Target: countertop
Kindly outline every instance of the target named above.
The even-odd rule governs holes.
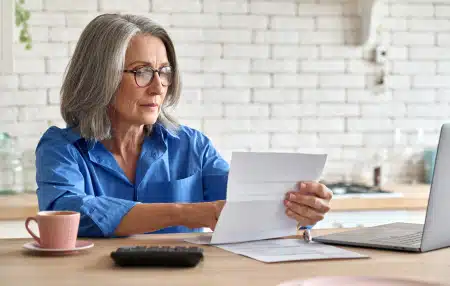
[[[430,185],[424,184],[411,185],[403,184],[392,184],[383,186],[383,189],[389,190],[397,194],[397,196],[388,197],[380,196],[379,198],[375,197],[348,197],[335,195],[331,203],[331,212],[345,211],[372,210],[422,210],[426,209]],[[24,219],[29,216],[34,216],[38,210],[36,193],[23,193],[25,194],[5,195],[0,196],[0,220],[19,220]]]

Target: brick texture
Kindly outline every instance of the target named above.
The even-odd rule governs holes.
[[[361,23],[355,1],[339,0],[284,0],[280,1],[260,0],[83,0],[71,1],[49,0],[26,0],[26,7],[31,11],[30,28],[33,38],[33,48],[29,51],[16,41],[15,48],[15,71],[0,76],[0,131],[10,132],[21,137],[18,145],[27,154],[31,154],[39,138],[49,125],[64,126],[59,110],[59,94],[63,73],[83,28],[97,15],[107,12],[136,13],[152,18],[167,29],[175,43],[183,81],[182,97],[175,113],[181,123],[199,129],[209,136],[226,159],[230,159],[231,151],[319,151],[328,153],[330,160],[327,164],[324,176],[330,178],[341,178],[343,174],[356,168],[358,162],[373,155],[380,148],[392,148],[393,131],[397,128],[411,135],[420,127],[424,130],[424,139],[419,147],[435,147],[440,125],[450,118],[450,9],[450,3],[441,0],[419,1],[383,1],[381,12],[384,18],[380,41],[386,45],[387,57],[385,87],[378,87],[375,82],[379,74],[381,66],[373,62],[373,48],[359,45],[357,37]]]

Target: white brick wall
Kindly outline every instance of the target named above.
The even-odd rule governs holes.
[[[296,15],[297,11],[296,12],[297,5],[291,1],[279,1],[275,2],[269,1],[252,1],[250,5],[250,12],[253,14],[257,14],[280,15]]]
[[[317,112],[317,108],[315,104],[295,104],[291,103],[289,104],[273,104],[272,107],[272,117],[279,118],[294,118],[298,117],[298,118],[314,116]]]
[[[246,14],[249,10],[247,1],[241,0],[235,1],[237,0],[211,0],[209,1],[204,1],[203,6],[204,4],[203,9],[205,13],[213,13],[234,14]]]
[[[250,97],[251,93],[250,88],[217,88],[213,89],[203,89],[203,101],[206,103],[250,103]]]
[[[201,1],[197,0],[152,0],[152,11],[159,12],[168,12],[166,13],[175,12],[200,12],[202,9]]]
[[[268,17],[264,16],[254,15],[220,15],[220,26],[223,28],[245,28],[262,29],[266,29],[268,25]]]
[[[266,89],[257,88],[253,90],[253,102],[272,103],[295,103],[299,101],[299,89],[272,89],[274,88]]]
[[[304,30],[313,30],[315,26],[315,22],[314,18],[310,17],[305,17],[283,16],[272,16],[270,24],[270,28],[274,30],[291,30],[295,31]]]
[[[98,6],[97,1],[85,0],[70,1],[50,0],[43,0],[44,5],[44,9],[48,11],[65,11],[70,12],[77,11],[81,12],[82,11],[93,11],[97,10]]]
[[[129,1],[115,0],[99,0],[99,7],[100,11],[105,12],[118,12],[126,10],[127,11],[131,12],[135,12],[148,11],[150,7],[150,1],[144,0]]]
[[[64,126],[59,111],[59,91],[63,74],[82,29],[96,16],[105,12],[135,13],[148,16],[166,27],[175,42],[182,73],[183,91],[180,105],[174,110],[181,122],[203,131],[210,136],[225,158],[229,159],[232,151],[326,151],[330,156],[325,173],[329,178],[338,178],[353,168],[358,160],[371,157],[374,150],[392,147],[394,129],[398,128],[413,135],[418,126],[425,131],[423,146],[435,146],[440,124],[450,118],[450,1],[386,0],[381,10],[386,19],[382,22],[381,41],[387,47],[388,67],[385,92],[380,94],[374,88],[380,66],[371,61],[372,53],[370,47],[362,47],[357,43],[360,21],[355,0],[203,0],[76,0],[27,0],[25,6],[31,10],[30,28],[33,39],[33,50],[27,51],[17,42],[14,47],[16,63],[15,72],[0,76],[0,131],[8,131],[20,136],[19,147],[31,154],[40,136],[50,124]]]

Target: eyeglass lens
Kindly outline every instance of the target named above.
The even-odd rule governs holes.
[[[150,84],[153,79],[156,70],[153,70],[147,67],[137,69],[135,74],[137,86],[144,87]],[[164,67],[157,71],[159,72],[158,73],[160,78],[161,83],[163,86],[167,86],[171,84],[172,80],[172,72],[170,67]]]

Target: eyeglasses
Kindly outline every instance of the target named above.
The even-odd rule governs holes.
[[[124,72],[133,73],[135,80],[136,84],[140,87],[145,87],[151,84],[155,73],[158,73],[162,86],[169,86],[172,82],[173,77],[172,70],[170,66],[165,66],[158,69],[154,69],[149,66],[145,66],[134,70],[124,70]]]

